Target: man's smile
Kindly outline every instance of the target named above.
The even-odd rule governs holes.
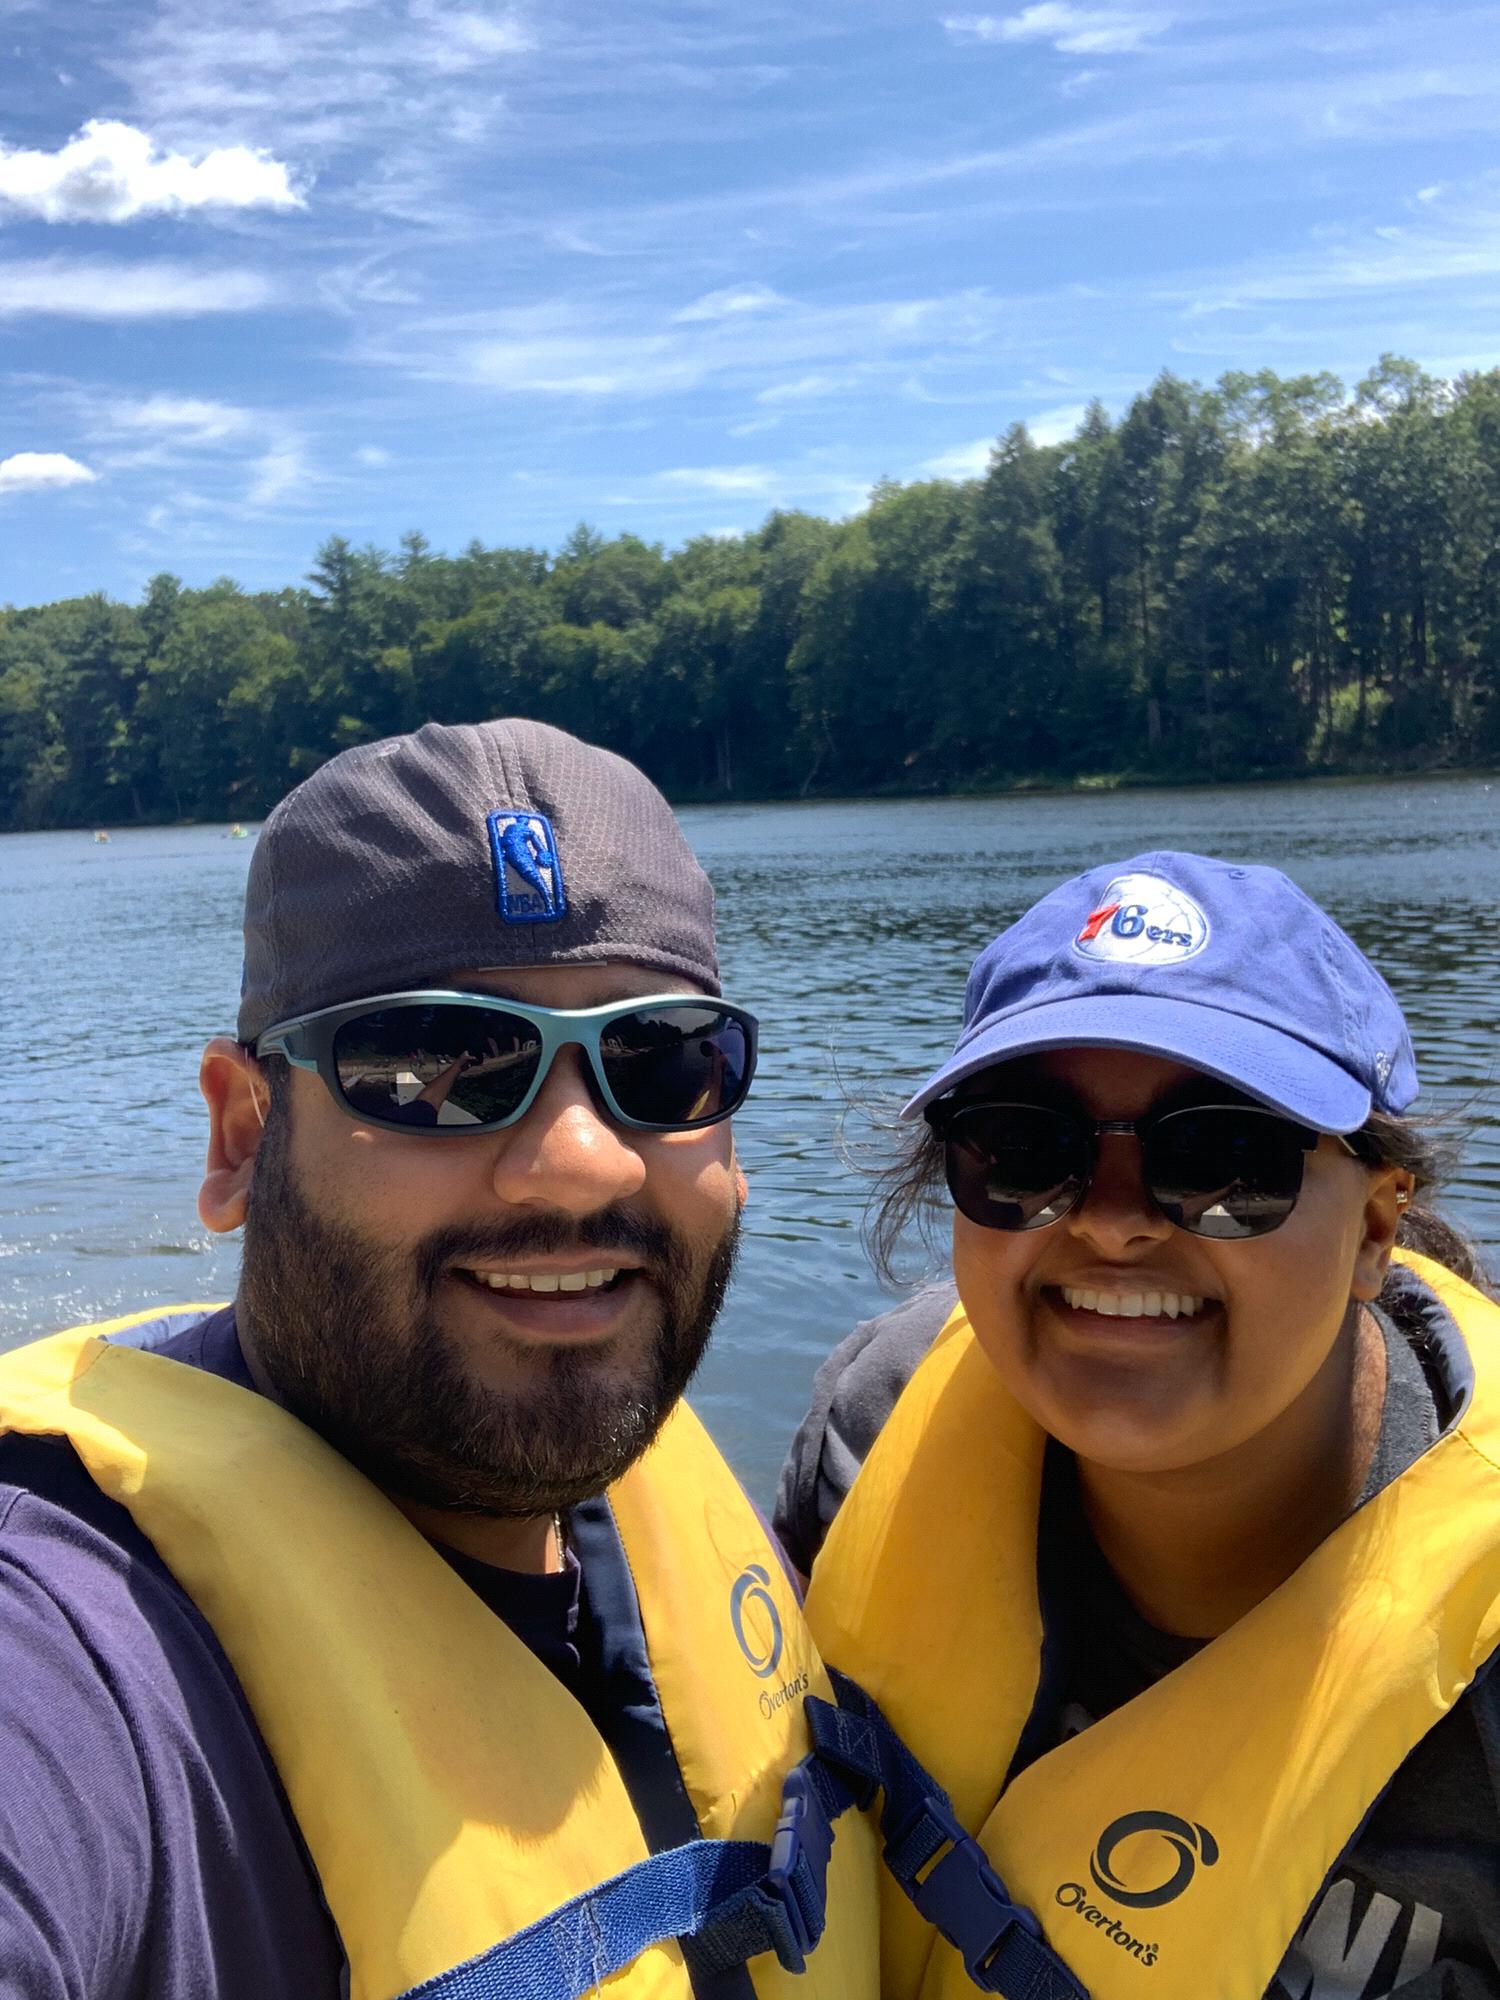
[[[575,1293],[612,1287],[622,1275],[620,1266],[539,1270],[460,1268],[460,1275],[492,1290],[544,1293]]]
[[[537,1260],[522,1266],[453,1266],[447,1276],[478,1304],[484,1325],[523,1344],[590,1343],[613,1339],[638,1322],[642,1306],[659,1310],[659,1294],[644,1268],[599,1261]],[[597,1259],[598,1251],[584,1254]]]

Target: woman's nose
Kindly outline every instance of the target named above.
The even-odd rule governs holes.
[[[1151,1200],[1144,1178],[1142,1149],[1138,1138],[1132,1133],[1105,1132],[1097,1138],[1094,1168],[1085,1196],[1066,1219],[1075,1233],[1089,1240],[1102,1255],[1113,1255],[1137,1242],[1164,1239],[1174,1227]]]

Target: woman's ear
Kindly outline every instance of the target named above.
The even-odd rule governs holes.
[[[198,1199],[198,1213],[205,1226],[216,1234],[231,1231],[244,1223],[255,1154],[260,1142],[269,1101],[269,1084],[253,1056],[238,1042],[223,1036],[212,1039],[205,1049],[200,1068],[199,1086],[209,1112],[210,1133],[206,1169]]]
[[[1355,1261],[1352,1297],[1367,1302],[1377,1298],[1385,1280],[1399,1226],[1416,1186],[1410,1171],[1392,1165],[1370,1173],[1364,1212],[1364,1230]]]

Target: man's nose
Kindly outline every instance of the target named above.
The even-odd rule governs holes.
[[[1105,1133],[1097,1138],[1095,1167],[1085,1197],[1066,1219],[1073,1232],[1103,1257],[1112,1259],[1145,1241],[1161,1241],[1170,1235],[1173,1226],[1151,1200],[1144,1181],[1142,1146],[1133,1134]]]
[[[497,1134],[493,1187],[500,1201],[513,1206],[535,1205],[582,1216],[638,1193],[646,1177],[646,1164],[638,1145],[639,1135],[615,1123],[597,1105],[586,1077],[582,1052],[574,1046],[559,1050],[532,1106],[517,1124]]]

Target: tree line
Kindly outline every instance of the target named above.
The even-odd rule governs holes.
[[[1332,375],[1228,374],[1210,389],[1164,374],[1115,421],[1095,402],[1070,441],[1041,447],[1017,424],[998,441],[981,478],[879,484],[864,511],[842,522],[782,511],[740,538],[696,537],[677,550],[580,527],[557,552],[480,545],[442,556],[415,532],[392,554],[331,537],[302,587],[249,593],[227,579],[197,590],[158,574],[135,606],[98,595],[0,612],[0,829],[257,816],[338,748],[420,725],[514,713],[550,721],[623,752],[677,798],[786,796],[1139,778],[1196,779],[1483,764],[1500,756],[1500,369],[1443,382],[1388,356],[1349,394]]]

